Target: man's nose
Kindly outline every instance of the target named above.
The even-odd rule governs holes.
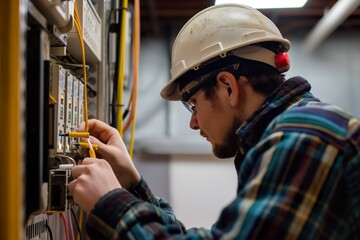
[[[190,128],[194,130],[198,130],[199,128],[198,122],[197,118],[195,114],[193,114],[191,115],[190,124]]]

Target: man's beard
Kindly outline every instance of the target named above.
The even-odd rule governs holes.
[[[239,148],[240,139],[239,138],[236,134],[236,132],[240,126],[240,123],[235,118],[233,121],[232,128],[227,132],[226,137],[223,142],[222,144],[213,144],[213,153],[216,157],[221,158],[227,158],[234,157]]]

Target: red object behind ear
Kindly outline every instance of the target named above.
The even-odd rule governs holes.
[[[288,70],[290,67],[290,61],[289,56],[287,52],[283,52],[278,54],[275,56],[275,63],[277,67],[280,72],[284,72]]]

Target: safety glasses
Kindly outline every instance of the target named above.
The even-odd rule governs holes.
[[[214,72],[201,76],[199,80],[195,80],[188,84],[183,90],[181,94],[181,101],[186,108],[187,109],[188,109],[191,114],[195,114],[196,113],[196,109],[194,104],[193,103],[189,101],[191,97],[201,89],[203,88],[205,84],[214,79],[214,78],[218,72],[217,70],[216,73]]]
[[[203,88],[206,84],[215,78],[219,72],[223,71],[227,71],[231,73],[236,77],[238,78],[240,74],[237,72],[239,65],[238,63],[233,63],[218,70],[216,70],[207,74],[203,75],[197,79],[191,82],[182,90],[180,94],[181,96],[181,101],[185,107],[189,110],[191,114],[195,114],[196,112],[195,105],[189,101],[193,95]]]

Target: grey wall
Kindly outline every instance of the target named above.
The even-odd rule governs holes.
[[[306,32],[302,31],[292,33],[287,36],[291,41],[293,46],[290,52],[291,60],[292,64],[287,76],[300,75],[308,79],[312,86],[312,92],[323,101],[335,104],[351,112],[358,117],[360,117],[360,110],[359,106],[360,98],[359,94],[360,88],[360,29],[349,31],[341,30],[333,34],[324,42],[311,54],[305,52],[303,47],[304,39]]]

